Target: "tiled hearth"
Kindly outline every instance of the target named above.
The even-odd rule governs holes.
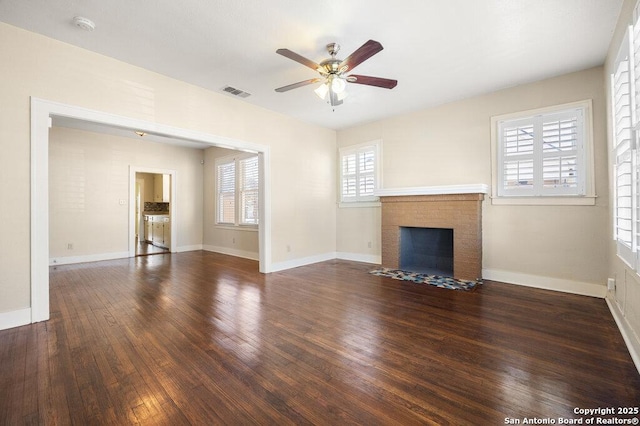
[[[482,202],[487,191],[487,185],[480,184],[398,189],[385,189],[377,191],[382,205],[382,266],[390,268],[398,268],[400,244],[400,227],[446,228],[453,229],[454,248],[453,277],[458,279],[473,280],[481,278],[482,264]]]

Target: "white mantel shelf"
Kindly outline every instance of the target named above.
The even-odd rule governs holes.
[[[374,196],[404,196],[427,195],[433,195],[468,194],[488,194],[488,185],[484,184],[466,184],[464,185],[451,185],[437,186],[415,187],[395,188],[379,189],[374,191]]]

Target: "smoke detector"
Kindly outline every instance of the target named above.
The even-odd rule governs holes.
[[[93,31],[95,28],[95,23],[91,20],[87,18],[79,16],[77,16],[73,18],[73,23],[79,28],[86,31]]]

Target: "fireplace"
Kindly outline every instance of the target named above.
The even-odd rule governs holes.
[[[376,192],[382,204],[382,266],[395,269],[404,269],[413,272],[422,272],[419,267],[410,263],[416,260],[401,259],[402,245],[402,229],[424,228],[428,229],[449,230],[451,237],[440,236],[435,238],[450,238],[452,242],[452,259],[445,261],[446,255],[438,255],[439,267],[451,262],[451,269],[437,275],[449,276],[460,279],[471,280],[482,279],[482,202],[488,186],[481,184],[397,189],[383,189]],[[419,242],[420,249],[425,251],[419,257],[423,260],[434,256],[429,249],[424,248],[425,242]],[[430,266],[422,267],[429,273]],[[417,231],[425,233],[442,231]],[[404,242],[408,245],[415,244]],[[423,237],[418,235],[418,239]]]
[[[449,277],[453,276],[453,229],[445,228],[400,227],[400,240],[399,269],[432,275],[448,276]]]

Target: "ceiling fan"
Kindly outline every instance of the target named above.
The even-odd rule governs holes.
[[[284,92],[304,86],[316,83],[323,83],[315,91],[320,98],[325,99],[333,106],[342,104],[346,94],[346,83],[354,83],[392,89],[397,85],[397,80],[353,74],[345,75],[357,66],[383,49],[382,45],[377,41],[369,40],[345,59],[341,60],[335,57],[341,47],[336,43],[331,43],[326,46],[331,57],[319,63],[310,60],[288,49],[279,49],[275,52],[317,71],[321,76],[288,85],[275,89],[276,92]]]

